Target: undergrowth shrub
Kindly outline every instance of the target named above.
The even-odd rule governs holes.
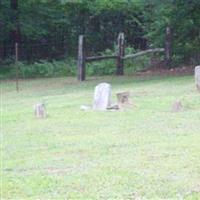
[[[70,76],[77,76],[77,60],[73,58],[68,58],[67,60],[51,61],[41,60],[32,64],[28,64],[24,62],[17,62],[20,70],[20,78],[28,78],[47,77]],[[95,76],[108,75],[112,75],[116,73],[116,59],[108,59],[106,60],[96,61],[94,62],[86,63],[86,72],[87,76]],[[150,61],[151,55],[145,55],[137,57],[124,60],[124,70],[125,74],[133,74],[134,72],[148,68],[150,65]],[[16,71],[16,67],[13,63],[12,65],[7,65],[7,69],[6,74],[2,69],[0,72],[0,77],[9,78],[14,78]],[[103,56],[108,55],[116,55],[116,48],[113,50],[108,49],[98,54]],[[125,51],[125,55],[133,54],[137,51],[131,47],[126,47]]]
[[[87,73],[89,76],[98,75],[111,75],[115,74],[116,70],[116,59],[107,59],[109,60],[95,61],[96,62],[87,63]],[[134,72],[148,68],[150,65],[150,56],[148,55],[144,55],[138,57],[126,59],[124,62],[124,70],[125,74],[127,74],[134,73]],[[116,49],[115,47],[115,50],[112,50],[108,49],[101,53],[100,55],[104,56],[109,55],[115,55]],[[136,51],[134,48],[130,47],[126,47],[125,51],[125,55],[127,55],[136,53]]]
[[[66,61],[56,61],[48,62],[43,60],[32,64],[26,65],[28,64],[22,63],[23,62],[18,63],[20,70],[20,76],[23,78],[29,78],[44,77],[48,77],[67,76],[74,76],[76,73],[76,61],[73,59],[69,59]]]
[[[91,76],[96,75],[110,75],[115,73],[116,67],[116,60],[114,59],[106,59],[108,60],[94,61],[96,62],[87,63],[86,66],[87,75]],[[108,49],[103,52],[99,54],[102,56],[114,55],[114,51],[113,51],[109,49]]]

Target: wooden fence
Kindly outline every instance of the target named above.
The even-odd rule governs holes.
[[[125,38],[124,33],[119,33],[119,35],[117,41],[117,51],[115,55],[98,56],[86,57],[85,48],[85,39],[83,35],[79,35],[78,54],[78,80],[80,81],[84,81],[86,77],[86,64],[87,62],[98,61],[108,59],[116,59],[116,75],[123,75],[124,73],[124,60],[127,59],[132,58],[143,55],[149,53],[161,52],[165,52],[165,62],[168,66],[169,65],[171,61],[171,31],[170,27],[166,27],[166,31],[165,48],[160,48],[150,49],[138,52],[138,53],[127,55],[125,55]]]

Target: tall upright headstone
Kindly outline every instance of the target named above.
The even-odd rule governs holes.
[[[195,69],[195,82],[197,90],[200,92],[200,66],[196,66]]]
[[[111,104],[111,85],[107,83],[101,83],[99,84],[95,87],[94,96],[93,109],[96,110],[106,110]]]

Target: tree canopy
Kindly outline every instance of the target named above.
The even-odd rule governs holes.
[[[200,44],[200,1],[192,0],[185,1],[183,0],[170,0],[166,1],[156,0],[152,1],[138,0],[77,0],[73,1],[69,0],[1,0],[0,3],[0,58],[5,60],[8,54],[9,56],[7,47],[12,45],[17,41],[26,48],[24,60],[31,54],[31,45],[38,44],[64,43],[51,50],[51,57],[54,57],[56,50],[65,49],[70,54],[75,54],[77,49],[77,43],[78,35],[82,34],[86,35],[88,45],[91,52],[102,51],[108,48],[112,48],[119,32],[124,32],[126,37],[126,42],[127,46],[131,46],[137,49],[145,49],[152,46],[159,47],[163,47],[164,43],[166,26],[170,26],[173,31],[173,57],[177,62],[198,63],[200,60],[200,52],[199,48]]]

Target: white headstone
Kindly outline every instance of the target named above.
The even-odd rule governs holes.
[[[198,91],[200,92],[200,66],[196,66],[195,69],[195,83]]]
[[[106,110],[111,104],[110,97],[111,99],[111,85],[107,83],[101,83],[95,87],[94,97],[93,108],[95,110]]]

